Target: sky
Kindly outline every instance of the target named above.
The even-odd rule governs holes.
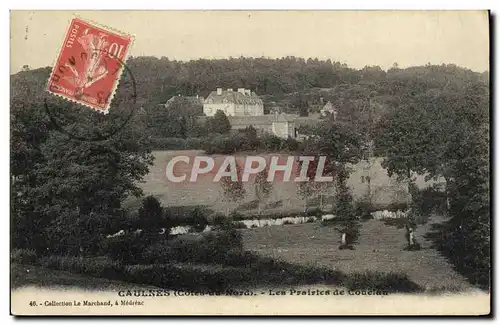
[[[201,58],[258,57],[264,56],[273,58],[287,56],[326,59],[341,62],[358,69],[368,65],[376,65],[388,70],[396,61],[401,68],[417,65],[450,63],[482,72],[489,69],[489,24],[487,11],[127,11],[11,11],[11,73],[16,73],[28,64],[31,69],[54,65],[72,16],[76,14],[80,17],[135,36],[130,55],[136,56],[153,56],[179,60],[188,60]]]

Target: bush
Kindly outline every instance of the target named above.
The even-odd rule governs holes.
[[[389,226],[393,226],[397,228],[398,229],[402,229],[406,226],[404,225],[409,225],[410,221],[408,218],[402,217],[398,217],[400,218],[385,218],[381,219],[385,225]]]
[[[201,232],[205,229],[208,224],[208,221],[206,216],[207,212],[198,207],[196,207],[190,214],[188,217],[186,221],[192,228],[195,232]]]
[[[140,229],[145,233],[152,235],[159,232],[161,228],[165,228],[169,233],[171,227],[171,223],[167,218],[164,210],[160,202],[155,196],[149,195],[142,200],[142,204],[138,211],[139,225]]]
[[[317,217],[322,215],[323,213],[323,212],[320,208],[316,207],[312,208],[308,208],[306,212],[301,215],[306,216],[310,216]]]
[[[389,273],[389,274],[378,272],[366,271],[368,272],[348,274],[343,281],[343,286],[350,290],[362,289],[367,290],[374,290],[392,292],[416,292],[424,290],[419,285],[409,280],[406,275],[395,273]]]
[[[247,227],[245,223],[240,221],[238,222],[234,222],[232,223],[235,229],[247,229]]]
[[[217,214],[212,217],[212,225],[217,226],[222,224],[226,222],[227,221],[227,217],[225,215],[221,214]]]
[[[136,257],[133,263],[150,264],[159,264],[170,263],[174,261],[180,262],[184,262],[225,264],[229,254],[241,253],[243,247],[241,234],[236,229],[232,228],[221,231],[214,231],[204,234],[201,238],[193,239],[174,239],[169,241],[165,240],[151,245],[143,249]]]
[[[10,262],[12,263],[25,264],[33,264],[35,263],[37,259],[37,255],[34,249],[22,249],[16,248],[11,250],[10,257]]]
[[[377,210],[375,208],[369,201],[363,200],[362,201],[358,201],[354,203],[355,211],[356,215],[360,217],[361,220],[369,220],[374,218],[371,214],[371,213]]]
[[[201,244],[214,250],[222,250],[220,251],[229,250],[235,248],[242,250],[243,247],[242,236],[240,232],[233,228],[234,229],[227,229],[223,231],[217,232],[212,232],[205,235],[201,240]]]
[[[408,203],[406,202],[393,202],[384,207],[384,209],[392,212],[403,211],[405,211],[409,209]],[[375,210],[379,210],[382,208],[380,207]]]
[[[173,240],[170,242],[165,241],[163,242],[159,242],[152,245],[148,247],[144,250],[140,256],[140,259],[136,259],[134,263],[147,264],[163,264],[170,263],[179,259],[173,247],[173,243],[177,240]]]
[[[447,202],[446,193],[439,191],[432,187],[428,187],[420,190],[416,189],[412,190],[412,210],[418,215],[429,216],[433,213],[443,215],[447,215]]]
[[[205,290],[213,292],[220,292],[227,289],[231,286],[246,282],[248,283],[251,275],[243,270],[235,273],[234,269],[226,269],[200,268],[195,266],[185,265],[179,267],[172,265],[161,265],[155,264],[153,265],[133,265],[125,267],[125,273],[130,282],[152,285],[164,288],[190,290]]]
[[[96,277],[111,279],[123,280],[122,264],[105,256],[93,257],[83,257],[65,256],[53,255],[41,259],[40,262],[41,266],[49,268],[81,274],[84,274]]]
[[[240,221],[248,219],[248,217],[240,213],[236,212],[232,212],[229,216],[229,219],[236,221]]]
[[[416,241],[413,245],[407,244],[403,249],[403,250],[410,251],[416,251],[421,250],[421,245],[417,242]]]
[[[306,223],[313,223],[317,220],[313,217],[309,217],[306,219]]]
[[[106,255],[115,260],[125,263],[132,263],[141,255],[145,248],[155,241],[159,239],[162,235],[152,236],[151,234],[144,236],[141,234],[130,233],[119,236],[104,239],[101,250],[101,254]]]
[[[283,223],[283,225],[293,225],[294,223],[293,222],[289,220],[285,220]]]

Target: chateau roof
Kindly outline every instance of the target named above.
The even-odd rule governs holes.
[[[220,95],[216,91],[212,91],[205,100],[204,102],[208,104],[221,104],[226,103],[245,104],[256,105],[254,104],[263,105],[263,102],[259,96],[255,92],[251,92],[250,95],[241,93],[236,91],[223,90]]]

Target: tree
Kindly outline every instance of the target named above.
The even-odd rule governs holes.
[[[221,188],[222,192],[222,200],[226,202],[226,216],[229,216],[229,203],[235,203],[239,202],[243,199],[246,192],[244,188],[243,183],[241,180],[241,171],[240,167],[236,164],[237,174],[237,180],[232,180],[231,176],[225,176],[220,179]]]
[[[303,181],[299,182],[297,187],[297,191],[299,195],[304,201],[304,213],[307,213],[308,203],[309,205],[309,199],[315,195],[315,194],[319,193],[320,197],[320,209],[322,209],[323,200],[322,199],[322,194],[321,190],[325,188],[325,183],[321,182],[316,182],[315,179],[319,156],[314,158],[316,159],[308,162],[308,168],[306,173],[307,181]],[[302,169],[304,162],[301,160],[297,167],[299,172]],[[327,166],[327,170],[329,169]]]
[[[295,109],[299,114],[299,116],[308,116],[309,114],[309,104],[307,100],[303,94],[294,97],[292,104]]]
[[[226,134],[227,132],[228,134],[231,129],[231,125],[229,121],[229,120],[224,112],[220,110],[217,110],[213,117],[209,117],[207,121],[209,132],[214,133]]]
[[[243,134],[244,138],[243,144],[241,149],[250,151],[251,150],[255,150],[259,147],[260,143],[260,142],[257,135],[257,130],[251,125],[240,131]]]
[[[384,165],[388,172],[411,177],[412,173],[425,174],[429,177],[444,177],[446,181],[446,193],[449,204],[448,214],[450,218],[446,225],[446,231],[440,235],[447,240],[438,246],[450,259],[454,265],[474,283],[489,286],[490,240],[488,233],[490,228],[489,195],[489,101],[487,85],[479,83],[465,85],[458,91],[443,90],[429,91],[419,95],[405,98],[408,103],[390,115],[382,125],[381,132],[376,139],[376,146],[380,154],[385,156]]]
[[[338,249],[353,249],[353,245],[358,241],[360,225],[353,203],[352,196],[346,184],[347,179],[349,175],[344,165],[340,165],[336,174],[336,189],[337,195],[336,202],[334,206],[333,212],[336,217],[330,221],[335,225],[335,229],[341,236],[341,244]]]
[[[307,211],[309,200],[313,195],[315,192],[316,194],[316,189],[314,181],[309,180],[311,181],[308,181],[300,182],[297,187],[297,192],[299,196],[303,199],[304,203],[303,209],[304,213],[307,213]]]
[[[320,156],[325,157],[325,164],[323,170],[323,176],[334,176],[336,171],[336,165],[349,163],[354,164],[360,161],[363,153],[363,139],[361,135],[344,123],[331,120],[323,120],[319,125],[313,128],[311,132],[313,136],[306,140],[299,149],[302,156],[312,156],[316,158],[309,163],[307,174],[309,181],[305,182],[300,182],[297,189],[300,196],[304,198],[305,202],[304,210],[306,210],[308,204],[307,199],[315,193],[320,193],[320,206],[323,207],[323,194],[330,188],[331,182],[315,182],[314,180]]]
[[[139,226],[142,230],[142,234],[148,236],[154,237],[154,235],[159,233],[161,228],[166,225],[164,209],[158,199],[151,195],[149,195],[142,200],[142,204],[138,212],[139,222]],[[165,233],[168,234],[170,229],[165,228]]]
[[[258,173],[255,178],[254,185],[255,192],[256,198],[259,202],[258,207],[258,213],[260,216],[261,210],[261,203],[265,202],[268,198],[270,195],[272,191],[272,183],[267,180],[269,170],[268,169],[264,169],[264,170]]]
[[[146,130],[151,136],[163,138],[174,137],[185,138],[189,136],[196,136],[200,135],[198,130],[200,126],[197,119],[202,110],[202,105],[198,102],[187,98],[183,96],[175,96],[168,100],[166,104],[149,103],[146,105],[146,113],[144,117],[144,126]]]
[[[197,207],[189,214],[189,219],[188,221],[192,228],[195,232],[201,232],[205,229],[208,224],[208,221],[205,215],[205,213],[201,208]]]
[[[97,252],[102,239],[122,228],[123,207],[122,203],[128,196],[141,196],[142,192],[138,183],[147,172],[152,160],[150,148],[144,137],[133,128],[134,120],[113,136],[101,141],[83,141],[68,137],[52,124],[46,113],[42,98],[43,82],[26,78],[14,82],[15,94],[11,102],[12,135],[11,140],[11,162],[12,194],[12,242],[15,247],[32,248],[44,253],[92,254]],[[90,137],[109,128],[110,124],[120,122],[128,105],[122,102],[125,81],[118,90],[113,105],[124,105],[119,108],[112,107],[109,114],[105,116],[56,98],[50,99],[49,103],[52,113],[68,133]],[[27,77],[40,72],[33,70]],[[44,71],[47,78],[50,71]],[[33,234],[29,241],[25,238]]]

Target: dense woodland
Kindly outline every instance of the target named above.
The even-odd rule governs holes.
[[[470,281],[487,287],[489,283],[490,243],[490,181],[489,76],[487,72],[480,73],[452,65],[430,65],[400,69],[397,64],[387,71],[375,66],[357,70],[336,62],[289,57],[279,59],[257,58],[237,58],[222,60],[173,61],[166,58],[138,57],[127,60],[128,73],[124,73],[108,116],[104,116],[47,94],[44,90],[50,71],[50,67],[16,73],[11,78],[11,230],[13,247],[34,250],[38,254],[99,255],[107,246],[105,236],[125,227],[127,211],[123,206],[123,200],[131,195],[141,197],[142,193],[138,183],[147,173],[152,161],[151,149],[162,143],[165,149],[199,146],[213,152],[241,146],[242,150],[287,150],[329,155],[335,161],[340,175],[345,175],[344,165],[376,154],[385,158],[384,167],[411,186],[413,172],[446,178],[449,223],[436,230],[438,247]],[[265,99],[265,107],[280,106],[286,111],[304,114],[330,100],[339,110],[338,121],[327,118],[303,132],[316,136],[301,144],[276,142],[274,138],[256,139],[254,129],[244,130],[245,134],[228,135],[227,119],[220,116],[200,125],[198,113],[181,102],[167,109],[160,105],[177,94],[205,96],[217,87],[230,88],[244,87],[254,90]],[[349,211],[340,229],[348,229],[353,215],[347,191],[341,178],[338,186],[344,191],[338,212]],[[148,213],[141,211],[142,228],[148,228]],[[178,147],[157,139],[182,142]]]

